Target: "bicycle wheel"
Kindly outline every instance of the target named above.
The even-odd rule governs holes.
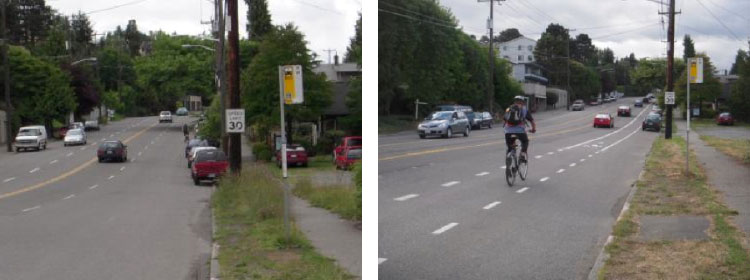
[[[525,180],[527,177],[528,168],[528,164],[527,159],[523,159],[525,160],[519,160],[518,165],[518,169],[519,177],[522,179],[520,180]]]
[[[506,156],[506,181],[509,187],[512,187],[515,181],[515,172],[513,156],[512,152]]]

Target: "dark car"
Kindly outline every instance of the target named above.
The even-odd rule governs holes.
[[[223,151],[217,150],[202,150],[197,152],[195,158],[194,162],[191,168],[191,176],[195,185],[200,185],[200,181],[207,180],[214,181],[224,174],[226,172],[228,165],[227,159]]]
[[[205,140],[197,138],[196,138],[188,141],[188,143],[185,148],[185,157],[188,158],[190,154],[190,151],[193,147],[198,146],[208,146],[208,142]]]
[[[123,143],[118,140],[116,141],[106,141],[100,144],[98,148],[97,153],[98,161],[102,162],[106,160],[115,160],[121,162],[127,161],[127,146]]]
[[[475,112],[473,113],[474,117],[474,120],[472,124],[472,129],[481,129],[482,127],[486,127],[491,128],[492,126],[492,118],[489,112]],[[467,115],[468,117],[468,112]]]
[[[636,99],[634,103],[634,107],[643,107],[643,101],[640,99]]]
[[[642,125],[642,129],[643,131],[648,130],[652,130],[658,132],[660,131],[661,125],[661,116],[658,114],[654,113],[650,113],[643,122]]]
[[[469,124],[472,129],[476,127],[476,119],[482,117],[477,115],[479,113],[471,111],[473,112],[465,112],[465,115],[468,120]]]
[[[644,97],[643,99],[642,97],[642,101],[645,105],[646,104],[650,103],[650,98],[646,97]]]
[[[716,119],[718,125],[733,125],[734,123],[734,119],[732,115],[728,112],[724,112],[720,114],[719,114]]]
[[[624,106],[619,106],[617,112],[617,116],[625,116],[630,117],[631,115],[631,110],[629,106],[623,105]]]

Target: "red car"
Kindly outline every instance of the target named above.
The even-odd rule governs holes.
[[[338,146],[334,148],[333,153],[333,160],[335,165],[336,161],[338,154],[351,147],[360,147],[361,149],[362,144],[362,140],[361,136],[348,136],[343,138]]]
[[[629,106],[619,106],[617,111],[617,115],[620,116],[625,116],[630,117],[631,115],[631,110]]]
[[[593,125],[595,128],[598,127],[604,127],[613,128],[614,126],[614,118],[610,115],[612,114],[604,113],[596,114]]]
[[[338,169],[343,169],[347,170],[351,168],[355,163],[361,160],[362,154],[362,150],[360,145],[355,147],[351,147],[338,154],[335,161],[336,167]]]
[[[286,154],[287,158],[287,166],[296,165],[300,165],[306,167],[308,164],[308,158],[306,150],[302,146],[294,144],[296,145],[287,145],[287,150]],[[277,166],[281,167],[282,163],[281,158],[281,150],[279,149],[276,153]]]
[[[191,176],[195,185],[200,185],[200,181],[205,180],[214,181],[226,172],[229,164],[225,155],[222,150],[202,150],[197,152],[191,168]]]
[[[734,120],[732,116],[729,112],[723,112],[717,116],[716,121],[718,125],[732,125],[734,124]]]

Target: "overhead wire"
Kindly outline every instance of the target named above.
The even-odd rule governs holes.
[[[452,24],[457,24],[454,22],[437,18],[433,16],[423,14],[403,7],[393,4],[388,3],[384,1],[379,1],[380,3],[395,9],[425,18],[435,22],[440,22],[451,25]]]
[[[750,18],[748,18],[739,14],[735,13],[735,12],[725,8],[720,5],[716,4],[710,0],[705,0],[707,1],[713,5],[725,11],[742,19],[746,21],[750,21]]]
[[[594,37],[590,38],[593,40],[597,40],[610,37],[612,36],[619,35],[636,31],[659,24],[660,23],[653,23],[646,25],[636,28],[620,32],[610,34],[601,36]]]
[[[696,0],[704,9],[705,10],[717,21],[719,22],[721,26],[725,28],[737,41],[743,41],[730,29],[717,17],[699,0]]]
[[[325,11],[345,16],[345,14],[341,12],[336,10],[330,9],[314,4],[305,1],[299,0],[293,0],[293,1],[306,5]]]
[[[533,9],[537,11],[541,14],[552,20],[554,22],[559,22],[557,19],[544,12],[531,3],[525,0],[520,0],[521,4],[522,4]]]
[[[130,5],[132,5],[144,2],[149,0],[135,0],[137,1],[133,1],[109,7],[90,11],[83,13],[87,15],[100,12],[107,11],[122,7]]]
[[[534,23],[544,28],[547,27],[536,20],[532,18],[528,15],[521,12],[508,2],[506,2],[506,6],[513,10],[517,13],[523,15]]]

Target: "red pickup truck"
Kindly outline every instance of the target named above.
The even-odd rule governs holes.
[[[225,155],[222,150],[201,150],[196,153],[191,169],[191,176],[195,185],[200,185],[200,181],[205,180],[215,181],[217,179],[226,172],[229,164]]]
[[[351,169],[353,165],[357,162],[361,160],[362,154],[362,150],[360,145],[355,147],[351,147],[346,149],[342,152],[337,155],[335,162],[337,169],[342,169],[347,170]]]
[[[337,159],[338,155],[347,149],[354,147],[360,147],[361,149],[362,143],[362,137],[360,136],[348,136],[343,138],[338,146],[334,148],[333,153],[333,163],[336,164]]]

